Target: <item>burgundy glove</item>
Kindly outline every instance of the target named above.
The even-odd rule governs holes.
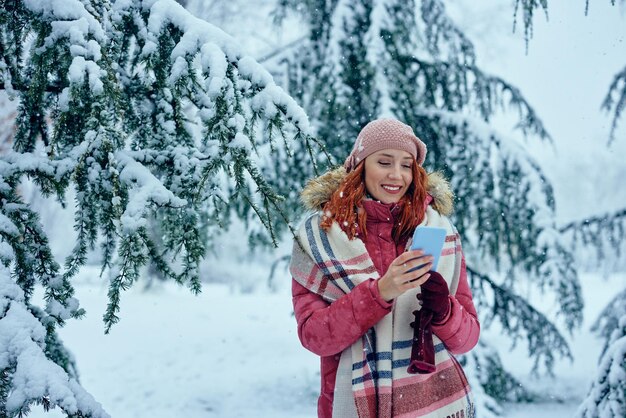
[[[445,320],[449,314],[451,307],[449,296],[449,290],[447,284],[442,276],[438,272],[431,271],[429,279],[425,283],[421,285],[421,294],[416,295],[422,302],[422,309],[430,310],[433,314],[432,321],[434,323],[440,323]]]
[[[436,372],[435,357],[435,351],[433,342],[431,324],[433,313],[424,309],[412,311],[415,316],[415,321],[410,323],[410,326],[414,328],[414,334],[412,342],[412,347],[410,361],[407,371],[410,374],[426,374]]]

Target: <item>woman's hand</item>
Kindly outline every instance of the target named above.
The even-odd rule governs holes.
[[[433,323],[440,323],[449,315],[451,308],[451,303],[449,297],[449,288],[444,278],[437,272],[430,272],[430,277],[425,283],[421,285],[421,293],[417,295],[417,298],[422,301],[422,307],[433,312]]]
[[[378,286],[381,297],[386,301],[390,301],[409,290],[417,287],[427,281],[430,276],[429,271],[432,265],[433,256],[423,254],[422,250],[412,250],[404,253],[397,257],[390,265],[386,273],[378,281]],[[413,271],[409,270],[421,266],[421,267]]]

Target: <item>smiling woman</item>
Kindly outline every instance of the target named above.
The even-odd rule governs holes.
[[[426,153],[426,146],[413,132],[412,128],[394,119],[381,119],[369,123],[360,132],[344,166],[324,174],[307,185],[302,194],[304,204],[317,212],[303,222],[295,240],[291,263],[293,304],[298,326],[298,335],[303,346],[321,357],[321,392],[318,402],[318,417],[368,417],[377,418],[419,416],[437,417],[458,416],[472,418],[475,414],[471,391],[461,367],[452,354],[468,352],[477,344],[480,328],[468,283],[459,235],[447,216],[452,209],[452,195],[446,182],[437,174],[428,175],[422,166]],[[431,270],[432,256],[425,256],[421,250],[409,251],[411,237],[416,227],[425,225],[443,228],[448,232],[437,270]]]

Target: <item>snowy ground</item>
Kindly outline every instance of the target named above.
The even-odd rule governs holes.
[[[121,322],[113,327],[110,335],[104,335],[101,318],[106,302],[106,288],[88,276],[95,277],[97,271],[87,270],[77,285],[77,295],[89,314],[84,320],[71,322],[60,333],[65,343],[75,353],[83,386],[95,396],[113,418],[240,417],[312,418],[316,416],[315,404],[318,386],[318,359],[300,346],[296,334],[288,285],[283,285],[274,293],[262,290],[252,294],[243,294],[218,284],[205,285],[202,294],[194,296],[187,290],[171,283],[149,291],[143,291],[140,284],[123,295]],[[544,404],[508,406],[505,417],[563,418],[572,416],[581,397],[587,391],[600,349],[600,341],[588,333],[588,326],[608,300],[616,286],[623,286],[626,275],[613,275],[607,282],[596,275],[583,275],[581,279],[586,302],[585,327],[571,339],[575,363],[563,362],[557,363],[556,378],[530,378],[524,349],[514,350],[504,360],[514,372],[533,387],[564,401]],[[58,417],[58,413],[33,412],[30,417]],[[487,332],[486,338],[497,338]],[[283,276],[282,280],[287,284],[289,279]]]

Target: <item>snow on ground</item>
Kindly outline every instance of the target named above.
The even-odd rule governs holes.
[[[317,357],[301,347],[297,338],[289,291],[289,280],[283,268],[281,285],[276,293],[261,289],[246,295],[222,284],[206,284],[200,296],[194,296],[186,289],[169,282],[145,292],[140,283],[123,295],[121,321],[105,336],[101,317],[106,305],[106,287],[96,280],[97,269],[85,269],[77,283],[77,295],[88,315],[83,320],[70,322],[60,333],[65,343],[75,355],[83,384],[114,418],[240,417],[315,418],[319,374]],[[623,286],[626,275],[620,274],[605,281],[596,275],[581,275],[586,302],[585,327],[572,338],[575,362],[558,362],[556,378],[530,378],[523,349],[513,350],[504,360],[521,379],[565,401],[531,405],[511,405],[505,408],[507,418],[570,418],[587,389],[600,351],[600,341],[588,333],[589,325],[614,292],[615,286]],[[38,418],[63,416],[56,412],[45,414],[36,410],[30,417]],[[246,274],[245,264],[240,273]]]
[[[206,285],[197,298],[186,289],[171,283],[147,292],[142,291],[140,284],[123,295],[121,322],[113,327],[110,335],[104,335],[101,318],[106,302],[106,289],[101,285],[85,281],[77,286],[77,295],[88,314],[84,320],[74,321],[61,331],[61,337],[76,356],[83,386],[94,395],[114,418],[135,417],[167,418],[182,417],[310,417],[315,398],[317,359],[300,348],[291,311],[291,301],[287,294],[234,294],[224,285]],[[32,414],[31,417],[55,415]]]

